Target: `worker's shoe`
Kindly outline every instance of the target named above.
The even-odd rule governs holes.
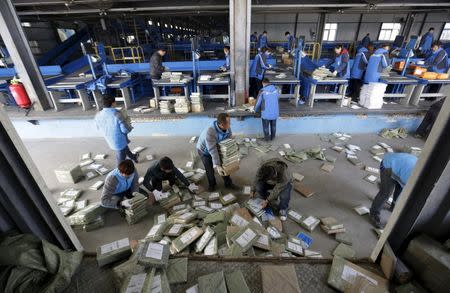
[[[375,227],[379,229],[383,229],[384,227],[383,223],[382,223],[380,218],[379,216],[371,215],[370,214],[370,219],[372,223],[373,223]]]
[[[232,183],[231,184],[225,185],[225,188],[235,191],[238,190],[240,190],[240,187]]]
[[[287,214],[286,210],[280,210],[280,220],[282,221],[286,221],[287,219]]]

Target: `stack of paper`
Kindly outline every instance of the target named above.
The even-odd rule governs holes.
[[[315,229],[320,222],[320,220],[313,216],[308,216],[302,220],[301,225],[306,229],[311,232]]]
[[[190,112],[190,102],[184,97],[179,97],[181,98],[177,98],[175,104],[175,112],[179,114],[185,114]]]
[[[59,168],[54,171],[58,181],[61,183],[77,183],[84,175],[79,164],[66,164],[59,167]]]
[[[125,209],[125,215],[127,222],[131,225],[136,223],[144,217],[148,213],[146,209],[146,203],[147,197],[140,193],[136,192],[132,195],[134,197],[129,200],[131,205],[130,207]]]
[[[101,215],[105,212],[105,208],[104,208],[97,202],[98,203],[93,203],[89,205],[85,208],[75,213],[67,218],[68,221],[70,225],[82,225],[91,223],[94,221]]]
[[[131,253],[131,249],[128,237],[123,239],[118,240],[108,244],[103,245],[97,248],[97,262],[99,267],[103,266],[110,263],[127,258]]]
[[[238,146],[235,140],[233,139],[225,139],[219,143],[219,151],[223,168],[230,174],[231,169],[233,172],[239,169],[239,163],[240,155]],[[237,164],[237,168],[236,170],[236,166]]]
[[[332,217],[324,217],[326,218],[321,218],[320,220],[322,224],[321,227],[327,234],[331,234],[344,233],[345,231],[344,225],[342,223],[338,223],[336,219]]]
[[[252,214],[253,214],[257,217],[261,217],[264,212],[264,209],[262,208],[262,204],[264,200],[260,198],[252,198],[248,200],[245,205]]]
[[[160,101],[159,104],[159,106],[161,114],[168,114],[173,113],[174,109],[174,104],[170,101]]]
[[[200,95],[200,93],[191,93],[190,99],[191,101],[191,106],[192,112],[203,112],[204,110],[203,101],[202,103],[202,98]]]
[[[83,230],[87,232],[89,232],[95,230],[104,226],[105,224],[105,219],[104,215],[99,215],[95,220],[89,223],[83,225]]]
[[[166,198],[160,200],[159,202],[162,207],[166,209],[169,209],[178,203],[182,202],[181,201],[180,196],[176,194],[173,192],[169,192],[169,196]]]

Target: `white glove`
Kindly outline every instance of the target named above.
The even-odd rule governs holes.
[[[221,71],[226,71],[226,68],[224,66],[220,66],[219,69]]]
[[[325,68],[325,65],[323,65],[319,68]]]
[[[332,75],[335,76],[337,76],[337,71],[333,71]]]
[[[222,166],[217,166],[216,168],[219,175],[222,176],[226,176],[228,175],[225,170],[224,170]]]
[[[154,196],[156,201],[160,201],[163,197],[163,193],[162,192],[155,189],[156,190],[152,190],[154,191],[152,192]]]
[[[270,70],[272,67],[272,65],[269,64],[268,67]]]
[[[195,190],[196,192],[199,188],[195,183],[191,183],[188,187],[189,190],[193,193],[195,193]]]
[[[131,204],[129,199],[126,199],[121,201],[121,206],[125,208],[127,208],[131,207]]]

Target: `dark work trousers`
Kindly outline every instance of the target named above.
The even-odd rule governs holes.
[[[124,149],[117,151],[116,152],[116,160],[117,166],[124,160],[128,157],[129,158],[134,161],[137,160],[136,155],[132,153],[127,145]]]
[[[424,138],[428,136],[435,122],[444,102],[444,98],[432,104],[416,131],[417,134]]]
[[[276,124],[277,120],[270,120],[262,119],[262,123],[264,135],[266,141],[274,139],[276,134]]]
[[[279,210],[286,210],[288,209],[291,195],[292,185],[291,183],[288,183],[285,188],[286,189],[283,189],[279,195],[279,204],[278,206]],[[269,191],[273,189],[274,185],[263,182],[259,181],[261,182],[257,182],[256,187],[256,191],[259,197],[263,199],[267,199],[269,195]]]
[[[350,79],[349,84],[350,82],[349,87],[350,95],[352,99],[352,101],[359,101],[360,93],[363,82],[361,79]]]
[[[207,178],[209,186],[210,187],[212,188],[216,186],[216,181],[214,171],[213,163],[211,155],[202,153],[200,150],[197,150],[205,168]],[[231,176],[222,176],[224,183],[225,187],[228,187],[232,185],[232,181],[230,177]]]
[[[254,77],[252,77],[250,78],[249,87],[249,93],[253,98],[257,99],[258,93],[259,93],[257,81],[258,81],[258,79]]]
[[[380,211],[393,192],[394,192],[392,205],[393,204],[394,206],[402,190],[402,188],[398,182],[391,177],[392,173],[392,169],[388,168],[384,168],[382,164],[380,167],[380,176],[381,182],[379,191],[372,203],[370,211],[370,215],[375,218],[379,220]]]

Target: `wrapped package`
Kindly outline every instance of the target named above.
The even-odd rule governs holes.
[[[147,241],[144,245],[143,249],[138,257],[138,263],[146,267],[166,268],[168,264],[170,252],[169,249],[169,245],[167,245],[155,242]]]
[[[202,228],[196,227],[192,227],[174,240],[173,241],[171,245],[172,249],[177,253],[181,252],[182,251],[189,245],[199,238],[203,233],[204,232]]]
[[[111,243],[100,246],[97,249],[97,255],[96,259],[99,267],[127,258],[131,255],[131,249],[128,237],[123,239],[118,240]]]

